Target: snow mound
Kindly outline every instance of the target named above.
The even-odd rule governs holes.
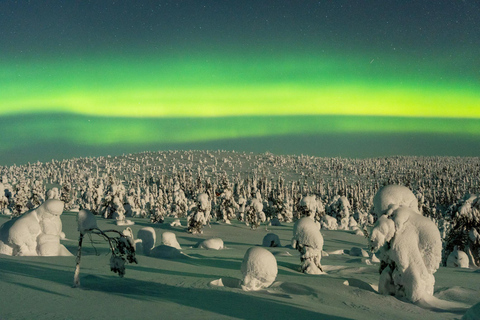
[[[244,291],[256,291],[270,286],[275,281],[278,271],[277,262],[273,254],[264,248],[258,247],[251,247],[246,251],[241,267],[241,271],[243,275],[242,286],[241,286]]]
[[[97,228],[98,228],[96,219],[93,213],[88,210],[83,209],[78,212],[77,216],[77,220],[78,230],[81,234],[84,234],[90,230]]]
[[[377,217],[386,214],[389,209],[402,206],[407,207],[413,210],[418,213],[418,200],[411,190],[404,186],[396,185],[388,185],[379,189],[375,195],[373,199],[373,211]]]
[[[270,221],[270,225],[273,226],[282,226],[282,225],[278,218],[274,218]]]
[[[174,233],[172,232],[164,232],[162,235],[162,243],[167,246],[168,246],[181,250],[181,248],[178,242]]]
[[[273,233],[269,233],[263,238],[262,245],[264,247],[280,247],[281,245],[279,237],[275,234]]]
[[[446,266],[448,267],[452,267],[469,268],[469,259],[468,255],[464,252],[460,250],[459,251],[457,246],[455,246],[454,250],[450,253],[447,259]]]
[[[148,255],[150,255],[151,250],[153,250],[155,246],[156,242],[156,235],[155,230],[151,227],[144,227],[139,230],[137,234],[137,239],[141,240],[141,245],[143,253],[143,254]]]
[[[60,216],[63,212],[64,203],[61,200],[47,200],[47,201],[38,207],[26,213],[19,217],[6,222],[0,228],[0,253],[15,256],[70,256],[72,255],[60,242],[62,234],[62,224]]]
[[[207,249],[216,250],[224,249],[224,243],[222,239],[218,238],[211,238],[199,242],[194,246],[197,248]]]
[[[170,226],[173,227],[180,227],[182,226],[180,221],[179,219],[175,219],[174,221],[170,223]]]

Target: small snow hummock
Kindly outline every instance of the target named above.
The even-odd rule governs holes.
[[[414,302],[433,296],[435,279],[433,275],[438,268],[441,260],[442,245],[439,231],[434,222],[408,207],[400,207],[392,212],[390,216],[384,215],[379,218],[372,231],[370,240],[372,251],[379,250],[378,254],[381,261],[379,288],[379,292],[405,298]]]
[[[181,250],[181,248],[178,242],[174,233],[172,232],[164,232],[162,235],[162,243],[167,246],[173,247],[179,250]]]
[[[137,246],[138,246],[136,250],[139,251],[140,247],[145,255],[150,255],[151,250],[155,247],[156,241],[156,235],[155,230],[151,227],[144,227],[139,230],[137,234],[137,240],[138,238]]]
[[[301,255],[301,272],[312,274],[321,274],[323,273],[320,261],[322,256],[323,244],[324,243],[322,234],[320,233],[319,226],[309,217],[305,217],[298,220],[294,225],[292,243],[292,247],[297,249]]]
[[[200,248],[214,250],[218,250],[223,249],[225,248],[223,240],[219,238],[212,238],[204,240],[203,240],[199,242],[195,245],[196,248]]]
[[[264,247],[280,247],[281,245],[279,237],[275,234],[273,233],[269,233],[263,238],[262,245]]]
[[[269,251],[260,247],[251,247],[246,252],[241,267],[241,271],[243,275],[242,285],[241,286],[244,291],[256,291],[270,286],[275,281],[278,271],[277,262],[273,254]]]
[[[179,219],[175,219],[174,221],[170,223],[170,226],[173,227],[180,227],[182,226],[180,221]]]
[[[446,266],[449,267],[469,268],[469,259],[468,255],[464,252],[460,250],[458,250],[458,246],[455,246],[454,249],[449,255],[447,259]]]
[[[8,221],[0,227],[0,253],[15,256],[69,256],[73,255],[59,242],[63,235],[62,228],[62,223],[60,216],[63,212],[64,205],[63,201],[51,199],[46,201],[41,205],[17,218]]]
[[[83,209],[78,212],[77,217],[78,231],[82,234],[84,234],[90,230],[98,228],[95,216],[93,213],[88,210]]]

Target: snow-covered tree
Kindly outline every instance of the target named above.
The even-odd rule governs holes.
[[[433,275],[438,268],[441,260],[442,244],[439,231],[433,222],[416,211],[406,206],[401,206],[387,214],[380,216],[375,225],[370,236],[371,248],[381,260],[380,271],[379,289],[380,293],[404,297],[413,303],[433,295],[435,279]]]
[[[0,214],[7,214],[7,215],[11,214],[10,210],[8,209],[9,201],[9,200],[6,195],[6,191],[7,191],[3,183],[0,183]]]
[[[345,196],[340,196],[338,195],[333,198],[329,204],[326,209],[326,213],[331,216],[337,219],[338,228],[342,230],[349,230],[349,224],[351,207],[349,201]]]
[[[304,273],[313,274],[319,274],[323,273],[320,261],[321,261],[323,246],[323,237],[319,229],[319,225],[315,223],[312,217],[308,216],[300,219],[295,222],[293,230],[292,247],[296,249],[300,252],[301,266],[300,271]]]
[[[480,194],[474,195],[467,195],[457,203],[449,207],[446,212],[445,218],[450,224],[450,228],[446,235],[443,257],[443,263],[446,264],[448,256],[453,252],[456,246],[461,251],[465,252],[469,258],[470,265],[480,266]]]
[[[31,188],[32,192],[30,203],[33,207],[37,207],[41,205],[45,200],[45,187],[42,181],[35,180],[33,183]]]
[[[266,221],[266,217],[263,211],[263,204],[259,193],[257,193],[257,197],[249,200],[248,204],[246,207],[245,221],[247,225],[248,225],[253,229],[257,229],[260,224],[261,223]]]
[[[175,217],[184,217],[187,215],[188,209],[188,202],[184,192],[180,186],[180,182],[176,181],[174,186],[172,203],[171,208],[171,214]]]
[[[196,205],[191,211],[188,217],[188,232],[195,234],[197,233],[199,234],[203,233],[203,226],[207,224],[210,219],[211,203],[208,197],[208,193],[200,193],[197,198]]]
[[[71,191],[72,193],[72,187],[70,183],[69,182],[65,182],[62,186],[60,197],[60,200],[64,202],[65,204],[65,209],[67,212],[70,208],[72,200],[72,196]]]
[[[234,198],[232,190],[228,187],[223,191],[219,197],[219,203],[217,207],[217,221],[222,221],[228,223],[236,216],[236,212],[239,208],[239,206],[236,202]]]
[[[13,203],[11,204],[13,215],[14,216],[19,216],[29,210],[28,206],[31,191],[30,190],[26,182],[27,181],[21,180],[15,187],[15,193],[13,199]]]

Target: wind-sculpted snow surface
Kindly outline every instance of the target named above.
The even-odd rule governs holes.
[[[441,259],[442,245],[440,234],[435,224],[428,218],[421,216],[418,212],[406,207],[399,207],[390,216],[382,215],[373,228],[371,235],[372,250],[379,250],[378,254],[381,261],[379,288],[380,293],[404,297],[413,302],[420,300],[433,295],[435,279],[433,275],[439,267]]]
[[[47,200],[44,204],[26,213],[3,224],[0,228],[0,253],[8,255],[19,256],[71,256],[72,254],[60,243],[60,239],[65,237],[62,231],[62,222],[59,216],[63,213],[64,203],[59,200]]]

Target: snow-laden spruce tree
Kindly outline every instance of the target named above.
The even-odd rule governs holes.
[[[375,224],[370,235],[371,250],[381,259],[380,269],[379,292],[405,298],[413,302],[418,301],[433,295],[435,279],[433,275],[438,268],[441,260],[442,244],[440,234],[435,223],[420,214],[415,208],[410,201],[405,202],[399,201],[407,193],[401,187],[396,198],[394,192],[389,193],[389,198],[393,203],[383,202],[385,209]]]
[[[220,195],[219,198],[219,203],[217,207],[217,221],[222,221],[226,223],[230,223],[230,220],[236,217],[236,212],[239,208],[239,206],[236,202],[234,198],[232,190],[227,186]]]
[[[30,203],[33,207],[37,207],[41,205],[45,200],[45,187],[42,181],[36,180],[32,183],[31,191],[32,189],[32,194],[31,196]]]
[[[315,223],[311,217],[303,217],[295,222],[293,230],[292,247],[296,249],[300,252],[301,266],[300,271],[309,274],[322,274],[323,272],[320,261],[321,261],[324,240],[319,228],[319,224]]]
[[[470,265],[480,267],[480,194],[474,195],[467,195],[457,203],[449,207],[445,214],[445,219],[450,223],[450,227],[446,234],[444,251],[443,256],[443,264],[445,265],[450,254],[454,251],[455,247],[467,254]]]
[[[210,219],[211,204],[207,193],[200,193],[197,198],[196,205],[192,210],[189,215],[187,221],[188,219],[188,232],[195,234],[197,233],[199,234],[203,233],[203,226],[207,224]]]
[[[15,193],[13,197],[13,202],[9,205],[11,205],[11,211],[13,212],[13,216],[17,217],[28,211],[28,205],[31,192],[29,187],[26,181],[25,180],[21,180],[15,187]]]
[[[245,223],[251,227],[253,229],[257,229],[260,224],[261,223],[266,221],[266,217],[263,211],[263,204],[259,193],[257,193],[256,198],[251,199],[248,201],[248,205],[246,206]]]
[[[181,189],[180,184],[177,180],[174,186],[172,203],[171,206],[171,216],[180,218],[186,216],[188,211],[188,201],[183,190]]]
[[[331,216],[337,219],[338,229],[345,230],[349,230],[349,223],[351,211],[351,207],[349,201],[345,196],[341,196],[337,195],[331,200],[326,209],[326,213]]]
[[[3,183],[0,183],[0,214],[10,215],[11,213],[9,209],[8,210],[9,201],[8,197],[6,195],[6,191],[7,191]]]
[[[125,211],[124,206],[125,191],[125,187],[120,183],[111,179],[110,184],[108,185],[106,193],[101,204],[99,213],[103,215],[103,217],[107,219],[112,218],[117,218],[118,221],[124,218]]]
[[[60,200],[64,202],[65,204],[65,209],[67,212],[70,208],[72,204],[72,187],[70,183],[69,182],[65,182],[62,186],[60,197]]]

